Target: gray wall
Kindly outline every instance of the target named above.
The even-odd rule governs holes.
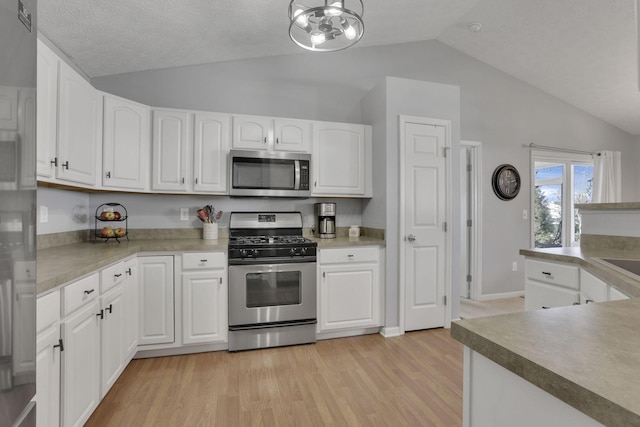
[[[605,148],[623,151],[623,200],[640,200],[637,139],[531,86],[436,41],[427,41],[371,48],[357,48],[329,54],[303,54],[116,75],[96,78],[93,82],[99,89],[155,106],[196,109],[224,112],[351,122],[361,122],[362,116],[360,101],[386,76],[391,76],[460,86],[461,97],[461,139],[482,141],[483,145],[483,272],[484,294],[523,291],[523,262],[517,251],[529,245],[528,221],[522,220],[522,211],[530,208],[529,152],[521,144],[534,143],[590,151]],[[524,190],[514,201],[502,202],[494,196],[490,186],[491,173],[500,163],[512,163],[522,172]],[[371,216],[365,215],[364,226],[377,223]],[[519,262],[519,271],[511,272],[512,261]]]

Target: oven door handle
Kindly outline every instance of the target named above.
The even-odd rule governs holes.
[[[272,264],[276,265],[287,264],[312,263],[316,263],[316,256],[301,256],[299,257],[277,257],[265,259],[246,258],[242,259],[229,259],[229,265],[231,266],[235,265],[238,266],[265,265]]]

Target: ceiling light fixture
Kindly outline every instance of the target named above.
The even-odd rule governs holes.
[[[364,24],[362,20],[364,9],[362,0],[349,0],[349,6],[356,9],[347,9],[345,6],[346,0],[291,0],[289,7],[289,17],[290,21],[289,34],[292,41],[302,48],[313,51],[324,52],[341,50],[352,46],[362,38],[364,31]]]

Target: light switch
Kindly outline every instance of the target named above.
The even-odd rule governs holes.
[[[188,221],[189,217],[189,208],[180,208],[180,219],[183,221]]]
[[[523,214],[522,215],[523,219],[526,219],[524,220],[528,219],[528,212],[525,208],[525,210],[523,210]]]
[[[48,207],[45,205],[41,205],[40,208],[40,222],[43,223],[47,223],[48,221]]]

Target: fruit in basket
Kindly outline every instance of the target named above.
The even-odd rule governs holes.
[[[112,221],[115,220],[115,213],[111,211],[103,211],[101,215],[101,219],[108,221]]]
[[[112,213],[114,213],[114,220],[119,220],[121,219],[121,215],[120,212],[116,211]]]
[[[126,230],[124,229],[125,228],[119,227],[115,229],[115,236],[118,237],[124,237],[126,234]]]
[[[103,227],[101,231],[101,236],[104,237],[114,237],[116,236],[115,232],[112,227],[108,226],[104,227]]]

